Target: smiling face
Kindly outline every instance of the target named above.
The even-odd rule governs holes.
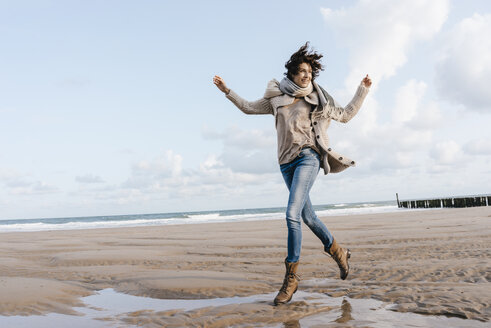
[[[293,75],[293,82],[299,86],[299,87],[304,88],[308,86],[312,79],[312,69],[310,65],[306,63],[301,63],[298,67],[298,73],[295,75]]]

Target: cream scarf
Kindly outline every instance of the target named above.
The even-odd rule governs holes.
[[[332,110],[337,105],[332,97],[319,85],[314,81],[310,83],[308,87],[304,88],[301,88],[292,81],[285,77],[280,83],[276,79],[272,79],[268,84],[265,93],[263,97],[267,99],[282,95],[287,94],[293,97],[306,97],[315,90],[318,96],[319,104],[314,111],[313,115],[318,118],[327,118]]]
[[[270,98],[284,94],[289,95],[293,97],[304,97],[309,95],[313,90],[314,88],[311,82],[306,88],[302,88],[286,77],[279,82],[275,79],[271,80],[268,84],[264,97],[266,98]]]
[[[279,85],[279,89],[284,93],[289,95],[293,97],[304,97],[308,95],[313,91],[313,87],[311,82],[310,81],[308,86],[304,88],[300,87],[295,83],[288,78],[286,77],[281,80],[281,81]]]

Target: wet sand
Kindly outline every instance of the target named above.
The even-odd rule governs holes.
[[[283,220],[234,223],[214,223],[189,225],[42,232],[0,233],[0,316],[48,314],[77,314],[76,308],[84,305],[81,298],[107,288],[137,296],[186,299],[246,296],[275,292],[281,285],[284,272],[283,260],[286,254],[286,228]],[[332,217],[322,218],[339,243],[352,249],[351,271],[347,281],[338,280],[339,271],[333,260],[323,254],[321,244],[305,226],[301,262],[299,268],[301,291],[355,299],[374,299],[391,305],[391,310],[487,321],[491,315],[491,229],[491,207],[431,210]],[[189,310],[137,311],[118,316],[119,322],[153,327],[166,326],[172,327],[195,326],[225,327],[233,325],[264,325],[305,322],[309,318],[322,321],[322,314],[332,312],[332,307],[305,300],[296,301],[295,296],[291,304],[275,307],[268,301]]]

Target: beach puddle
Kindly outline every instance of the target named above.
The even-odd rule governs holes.
[[[168,299],[158,299],[134,296],[117,292],[112,289],[104,289],[93,295],[81,299],[87,306],[73,308],[82,315],[76,316],[52,313],[42,316],[0,316],[0,327],[7,328],[35,327],[39,328],[58,327],[82,328],[91,327],[131,327],[142,326],[141,324],[135,325],[124,318],[134,317],[136,312],[142,318],[148,315],[155,315],[169,311],[176,313],[186,312],[204,308],[216,308],[242,304],[246,305],[256,304],[269,308],[273,312],[281,307],[274,307],[272,303],[275,293],[241,297],[190,300]],[[441,316],[421,315],[413,313],[401,313],[390,310],[392,306],[373,299],[353,299],[346,297],[330,297],[324,294],[299,291],[295,295],[293,302],[321,308],[328,309],[299,319],[290,319],[285,322],[270,324],[261,321],[253,325],[259,327],[279,327],[283,328],[318,327],[341,327],[346,325],[350,327],[446,327],[488,327],[488,323],[484,323],[479,321]],[[246,324],[242,322],[232,326],[251,326],[251,321]]]

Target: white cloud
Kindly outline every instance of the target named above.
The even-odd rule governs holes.
[[[463,148],[466,153],[473,155],[491,155],[491,138],[483,138],[481,139],[477,139],[471,140],[466,143]]]
[[[222,153],[218,158],[225,167],[229,167],[232,171],[240,173],[260,174],[267,173],[278,172],[278,168],[276,151],[276,133],[273,129],[263,130],[254,129],[250,130],[242,129],[236,126],[232,126],[221,132],[214,131],[207,128],[203,129],[202,134],[205,139],[217,139],[222,141],[224,146]]]
[[[366,73],[370,73],[374,81],[374,88],[379,81],[394,75],[398,69],[407,62],[407,53],[417,41],[428,40],[435,36],[440,30],[447,17],[449,10],[449,4],[447,0],[403,0],[399,1],[387,0],[373,0],[371,1],[358,1],[353,7],[334,10],[327,8],[320,8],[325,20],[328,25],[337,35],[340,42],[348,47],[350,51],[350,71],[346,85],[351,88],[357,84]]]
[[[25,180],[25,178],[23,177],[14,177],[12,178],[4,179],[4,182],[7,187],[12,188],[21,188],[28,187],[32,185],[32,182],[30,181]]]
[[[168,150],[153,159],[146,159],[139,161],[132,165],[129,177],[119,185],[106,186],[102,188],[80,189],[71,193],[71,197],[79,197],[83,199],[93,198],[95,202],[102,204],[107,203],[135,206],[140,203],[153,204],[164,202],[172,202],[173,206],[188,200],[201,200],[202,207],[204,199],[208,199],[206,207],[211,206],[212,202],[225,199],[233,201],[239,204],[244,202],[250,204],[251,200],[258,201],[257,196],[280,188],[280,192],[272,193],[273,198],[278,197],[284,189],[276,158],[275,135],[274,131],[258,130],[247,130],[235,126],[231,126],[222,131],[215,131],[205,128],[202,133],[205,139],[213,139],[221,141],[223,147],[221,152],[217,154],[210,154],[199,163],[195,158],[193,167],[183,168],[184,157],[172,150]],[[89,175],[77,178],[80,181],[99,181],[98,177]]]
[[[409,151],[414,151],[428,146],[432,139],[432,135],[431,131],[424,131],[405,129],[400,129],[398,133],[396,132],[393,134],[396,140],[396,147],[402,150]]]
[[[411,79],[406,84],[399,88],[396,94],[395,106],[394,106],[392,114],[393,118],[393,123],[397,124],[401,124],[416,130],[430,130],[439,125],[440,125],[442,117],[438,104],[435,102],[424,103],[423,101],[427,90],[427,84],[424,82]]]
[[[178,154],[175,154],[171,149],[162,156],[153,161],[142,161],[136,164],[133,169],[137,175],[141,174],[145,174],[149,173],[156,176],[163,177],[175,176],[179,175],[182,171],[182,156]]]
[[[274,130],[260,130],[256,129],[248,130],[243,129],[235,125],[229,127],[224,131],[221,132],[213,130],[205,126],[202,130],[202,136],[206,139],[218,139],[223,141],[226,146],[239,148],[243,150],[249,150],[268,149],[276,145],[275,138],[275,134]]]
[[[408,61],[408,53],[420,42],[431,40],[438,34],[447,18],[449,10],[449,1],[445,0],[432,1],[428,0],[408,1],[375,0],[356,2],[353,6],[337,10],[322,8],[321,11],[328,26],[336,35],[339,42],[347,47],[349,55],[348,61],[350,70],[340,98],[349,99],[355,87],[366,73],[370,74],[374,83],[361,111],[348,127],[337,128],[336,123],[329,132],[335,149],[343,153],[346,148],[346,156],[351,156],[364,168],[369,167],[372,173],[380,173],[384,171],[406,169],[413,170],[426,164],[420,159],[426,159],[437,127],[441,124],[442,117],[439,104],[427,99],[428,91],[428,84],[422,80],[411,79],[397,89],[392,106],[386,99],[382,105],[375,99],[378,82],[396,75],[398,71]],[[365,169],[358,168],[359,172],[370,173]]]
[[[196,168],[184,170],[182,168],[182,157],[172,151],[167,151],[164,155],[152,160],[148,160],[142,161],[133,166],[131,175],[122,186],[122,188],[138,190],[143,194],[156,193],[161,195],[166,198],[185,197],[208,195],[221,195],[235,192],[239,189],[249,186],[261,184],[270,180],[270,174],[266,172],[254,173],[240,171],[226,165],[222,158],[223,154],[219,156],[211,154],[201,163]],[[234,165],[240,167],[239,162]]]
[[[57,192],[59,191],[58,188],[43,181],[37,181],[33,180],[29,175],[22,174],[15,170],[11,169],[0,169],[0,182],[4,184],[7,188],[10,194],[20,195],[43,194],[47,194]]]
[[[383,152],[379,152],[374,155],[366,165],[370,169],[358,172],[353,172],[353,174],[364,175],[380,175],[387,176],[387,173],[397,171],[405,169],[412,169],[418,166],[421,163],[416,159],[420,158],[412,152],[403,152],[392,149],[391,151]]]
[[[182,171],[182,156],[173,152],[172,150],[165,151],[165,153],[153,160],[143,160],[133,165],[131,177],[123,184],[124,187],[131,188],[158,188],[163,183],[169,184],[171,181],[175,183],[177,179],[180,179]]]
[[[11,189],[11,193],[17,195],[27,195],[48,194],[57,192],[60,190],[55,186],[54,186],[42,181],[34,181],[27,185],[23,186],[14,187]]]
[[[435,161],[438,165],[450,165],[456,163],[461,153],[461,148],[454,140],[448,140],[450,141],[445,141],[437,143],[432,149],[430,153],[431,156]]]
[[[471,17],[464,19],[449,32],[446,43],[443,49],[440,60],[436,68],[436,79],[439,93],[443,99],[447,99],[457,103],[462,104],[471,110],[491,112],[491,93],[489,89],[491,82],[491,14],[483,15],[475,14]]]
[[[413,79],[409,81],[405,85],[398,89],[396,96],[396,100],[393,112],[392,113],[394,123],[402,123],[410,121],[415,118],[423,96],[427,88],[427,84],[421,81],[417,81]]]
[[[412,120],[407,123],[407,126],[417,130],[434,130],[439,126],[443,125],[443,117],[440,108],[439,104],[433,101],[422,105],[419,109],[416,115]]]
[[[441,115],[437,103],[426,101],[427,93],[427,86],[424,82],[411,79],[397,89],[394,95],[393,105],[388,105],[382,110],[378,104],[366,108],[364,103],[360,115],[367,111],[381,113],[380,117],[375,116],[373,121],[367,123],[362,116],[358,116],[348,125],[341,125],[334,123],[328,132],[332,141],[332,147],[348,157],[352,156],[359,164],[354,174],[378,174],[393,170],[406,169],[412,170],[425,164],[429,149],[431,148],[436,128],[441,124]],[[370,167],[370,172],[366,171],[366,167]]]
[[[10,179],[17,178],[21,175],[15,170],[6,168],[0,168],[0,181],[4,181],[4,182]]]
[[[98,176],[91,174],[87,174],[82,176],[78,176],[74,179],[78,182],[83,183],[87,183],[91,184],[96,183],[104,183],[104,180],[99,176]]]
[[[195,184],[216,185],[226,186],[228,188],[238,188],[239,186],[260,184],[267,181],[269,176],[268,172],[254,173],[235,171],[231,168],[224,165],[221,161],[217,159],[215,155],[210,155],[200,167],[199,171],[195,173],[194,180]]]

